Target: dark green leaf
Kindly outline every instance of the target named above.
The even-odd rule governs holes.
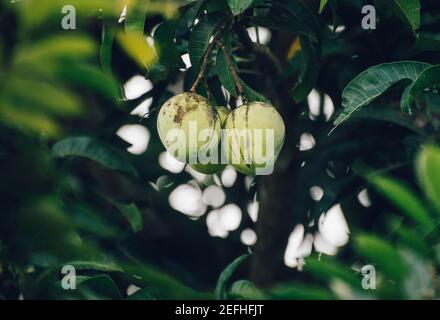
[[[145,24],[148,5],[148,1],[138,0],[134,0],[127,3],[126,15],[124,24],[125,32],[133,34],[137,36],[142,37],[144,33],[144,28]]]
[[[395,205],[412,220],[416,223],[425,226],[432,226],[433,222],[432,218],[421,200],[401,181],[396,181],[387,177],[375,174],[366,177],[369,182],[384,196]]]
[[[440,40],[438,36],[439,35],[423,34],[425,35],[420,35],[418,36],[416,41],[407,52],[403,52],[402,57],[414,56],[420,53],[434,51],[440,51]]]
[[[200,68],[206,51],[209,45],[210,40],[213,35],[224,17],[222,13],[215,13],[211,14],[208,14],[201,18],[197,25],[195,27],[191,34],[189,42],[189,53],[191,62],[194,69],[197,73]]]
[[[161,298],[159,294],[154,289],[150,288],[147,287],[139,290],[129,296],[128,296],[127,300],[158,300]]]
[[[229,6],[231,10],[234,15],[238,15],[242,13],[246,10],[253,4],[254,0],[227,0]]]
[[[296,103],[300,103],[306,99],[315,86],[318,80],[320,68],[321,46],[317,43],[313,42],[308,39],[301,37],[301,45],[302,47],[300,52],[296,58],[300,64],[300,71],[297,83],[296,84],[291,91],[291,95]]]
[[[320,0],[320,4],[319,13],[322,13],[326,6],[328,2],[328,0]]]
[[[100,51],[101,66],[105,72],[111,74],[112,70],[112,51],[117,29],[116,25],[110,22],[108,22],[103,24],[102,33],[102,39]]]
[[[275,299],[296,300],[329,300],[334,299],[333,295],[330,291],[320,287],[308,285],[306,285],[299,283],[295,283],[291,284],[286,284],[278,285],[271,289],[270,293],[272,294]]]
[[[71,137],[60,141],[53,146],[52,151],[53,157],[57,158],[72,157],[70,156],[88,158],[102,165],[107,168],[127,173],[135,177],[138,175],[136,170],[124,157],[117,149],[98,140],[90,137]]]
[[[247,280],[240,280],[233,283],[230,290],[230,296],[233,297],[246,300],[261,300],[265,298],[265,296],[262,291],[255,287],[253,283]]]
[[[103,72],[100,67],[84,64],[80,64],[76,66],[68,68],[60,68],[57,72],[57,76],[68,83],[80,88],[99,94],[113,102],[117,102],[121,94],[120,87],[114,78],[110,75]]]
[[[233,77],[230,69],[227,63],[226,57],[223,50],[218,50],[216,61],[216,71],[221,82],[224,87],[235,97],[238,95]],[[223,36],[223,42],[229,53],[231,53],[231,45],[230,34],[228,33]]]
[[[147,286],[158,290],[165,299],[203,299],[212,298],[212,295],[204,293],[198,292],[189,287],[180,280],[150,265],[144,264],[140,266],[124,266],[125,275],[130,275],[130,280],[134,284],[140,287],[144,287]]]
[[[175,34],[174,36],[177,21],[173,20],[167,20],[158,26],[154,33],[155,45],[156,50],[159,57],[160,63],[172,69],[176,68],[182,63],[180,55],[175,45]]]
[[[143,221],[141,213],[137,207],[134,203],[131,204],[115,204],[115,205],[118,209],[126,218],[130,224],[131,228],[132,228],[133,232],[137,232],[143,229]]]
[[[277,19],[273,19],[272,17],[263,17],[255,16],[250,18],[250,24],[257,26],[262,26],[273,30],[277,30],[305,36],[311,39],[316,42],[319,40],[314,30],[306,24],[303,23],[297,20],[283,17],[277,17]]]
[[[420,24],[420,8],[421,8],[419,0],[392,0],[391,3],[394,7],[398,15],[400,16],[409,24],[413,31],[415,31],[419,28]],[[390,1],[386,0],[384,1]]]
[[[85,299],[90,300],[104,300],[121,299],[122,295],[116,285],[111,278],[107,275],[99,275],[91,277],[81,276],[77,276],[77,290]]]
[[[224,300],[228,299],[227,287],[232,276],[235,271],[249,256],[249,254],[244,254],[236,259],[223,270],[218,279],[215,291],[215,295],[217,299]]]
[[[407,271],[402,258],[398,252],[392,244],[376,236],[364,234],[355,236],[355,247],[357,252],[366,259],[366,262],[375,266],[378,272],[382,272],[388,275],[391,279],[398,280],[402,279]]]
[[[249,102],[258,101],[265,102],[269,104],[271,104],[271,102],[265,97],[250,87],[243,81],[241,79],[241,81],[243,88],[245,97],[247,98]]]
[[[373,120],[386,122],[395,124],[408,129],[422,136],[426,136],[426,132],[424,131],[415,124],[415,119],[406,113],[402,112],[399,110],[390,108],[386,108],[376,105],[372,104],[364,107],[359,110],[352,115],[352,119],[367,120]]]
[[[316,15],[311,12],[305,4],[300,1],[296,0],[270,0],[270,3],[276,8],[278,12],[283,14],[287,13],[289,15],[294,19],[308,26],[316,32],[320,31],[319,30],[319,22]]]
[[[411,107],[412,103],[417,95],[427,88],[440,83],[440,65],[435,65],[428,67],[424,70],[420,74],[411,85],[406,88],[401,100],[401,106],[402,110],[406,112],[411,113]]]
[[[64,264],[74,266],[76,270],[89,270],[107,272],[123,272],[123,269],[114,263],[108,262],[85,261],[71,261]]]
[[[427,197],[437,209],[438,213],[440,213],[440,150],[437,146],[433,145],[425,145],[417,158],[416,167],[420,185],[424,191]]]
[[[415,81],[417,77],[430,65],[425,63],[409,61],[386,63],[372,67],[363,72],[350,82],[344,90],[342,96],[342,105],[344,109],[335,121],[333,125],[337,126],[348,119],[353,113],[363,106],[368,104],[381,95],[393,85],[402,80],[410,80]]]
[[[192,3],[188,4],[188,8],[182,16],[179,21],[177,27],[176,34],[178,35],[182,35],[186,33],[193,25],[196,19],[199,15],[201,11],[207,0],[197,0]]]
[[[318,278],[327,281],[335,278],[343,281],[352,287],[357,287],[360,285],[361,279],[360,277],[356,275],[354,270],[349,267],[337,262],[330,258],[322,258],[319,260],[314,257],[310,257],[306,259],[306,263],[303,270],[312,274]]]

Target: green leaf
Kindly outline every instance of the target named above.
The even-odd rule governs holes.
[[[369,176],[367,175],[366,179],[384,196],[396,206],[413,221],[418,224],[429,227],[434,225],[432,218],[422,202],[410,189],[403,181],[397,181],[381,175],[374,174]]]
[[[129,296],[128,296],[127,300],[157,300],[161,299],[160,295],[152,288],[147,288],[149,287],[140,289],[134,293]]]
[[[111,278],[107,275],[99,275],[91,277],[83,276],[77,276],[77,290],[85,299],[90,300],[108,300],[121,299],[122,296],[118,288]]]
[[[116,170],[129,174],[134,177],[138,177],[138,173],[131,163],[126,160],[119,150],[109,145],[94,138],[88,137],[71,137],[60,141],[53,146],[52,151],[53,158],[62,158],[74,156],[75,157],[83,157],[94,161],[109,169]]]
[[[320,257],[319,261],[316,257],[310,257],[306,259],[306,263],[303,270],[326,282],[332,279],[338,279],[344,282],[352,287],[357,287],[360,285],[361,279],[360,277],[356,275],[354,270],[349,267],[342,264],[336,261],[330,257]]]
[[[402,53],[402,56],[406,56],[407,57],[416,55],[425,52],[436,51],[440,51],[440,39],[438,35],[434,34],[421,34],[423,35],[418,35],[417,39],[413,45],[406,51]]]
[[[55,138],[61,134],[62,130],[58,123],[53,119],[38,110],[20,110],[16,105],[9,102],[5,99],[2,101],[0,101],[2,108],[0,108],[0,116],[3,122],[9,125],[17,128],[22,131],[31,133],[35,134],[39,134],[43,133],[50,137]]]
[[[220,300],[224,300],[228,299],[227,287],[232,276],[236,269],[248,258],[250,254],[244,254],[236,259],[230,264],[226,267],[220,275],[217,281],[216,289],[215,290],[215,294],[216,298]]]
[[[289,300],[330,300],[334,299],[333,294],[326,289],[321,287],[312,286],[308,284],[307,285],[299,283],[291,283],[287,284],[281,284],[276,286],[270,290],[271,295],[276,299]]]
[[[146,19],[147,10],[149,2],[150,1],[138,0],[127,1],[126,15],[124,25],[125,32],[133,34],[140,37],[144,36],[144,30]]]
[[[320,0],[319,14],[320,13],[322,13],[326,6],[328,2],[328,0]]]
[[[227,0],[227,2],[234,16],[241,14],[246,10],[253,4],[254,0]]]
[[[311,39],[316,42],[319,41],[315,31],[310,27],[306,24],[298,20],[284,17],[278,17],[275,19],[269,15],[268,17],[264,17],[258,16],[250,17],[250,23],[255,26],[262,26],[274,30],[282,31],[305,36]]]
[[[242,80],[241,81],[243,88],[245,97],[247,98],[249,102],[257,101],[264,102],[270,104],[272,103],[267,99],[267,98],[260,94],[249,86]]]
[[[280,14],[287,14],[293,19],[302,23],[312,29],[313,29],[313,32],[317,34],[319,31],[320,26],[318,21],[317,16],[312,13],[307,6],[300,1],[296,0],[295,1],[289,0],[270,0],[271,5],[275,7]]]
[[[83,111],[80,99],[72,92],[60,85],[56,86],[45,82],[36,80],[25,76],[21,77],[15,76],[17,77],[9,77],[7,82],[3,86],[3,90],[8,93],[8,99],[17,106],[19,105],[26,109],[28,108],[34,111],[39,111],[47,115],[52,114],[65,117],[76,116],[80,115]]]
[[[414,81],[430,65],[425,63],[409,61],[385,63],[370,68],[360,74],[347,85],[342,94],[342,105],[344,109],[335,121],[334,124],[336,127],[349,118],[353,113],[363,106],[368,104],[381,95],[393,85],[402,80],[408,79]]]
[[[375,266],[378,272],[382,272],[386,274],[394,280],[402,280],[407,271],[406,266],[402,258],[399,253],[391,243],[372,235],[364,234],[355,236],[354,240],[355,250],[366,259],[365,262]]]
[[[158,26],[154,33],[155,48],[159,57],[160,63],[166,66],[171,69],[177,68],[182,62],[181,57],[175,45],[175,32],[177,21],[175,20],[167,20]]]
[[[68,207],[69,213],[74,221],[76,226],[82,230],[84,230],[97,236],[98,237],[109,239],[116,238],[120,233],[119,228],[92,209],[85,206],[77,205],[79,206]]]
[[[149,287],[157,289],[163,296],[164,299],[175,299],[179,300],[186,299],[212,299],[212,294],[205,293],[196,291],[189,287],[180,280],[168,274],[161,270],[149,265],[143,264],[134,266],[124,265],[124,275],[129,276],[129,281],[139,287]]]
[[[21,46],[14,56],[14,65],[20,66],[23,65],[27,66],[30,65],[41,64],[41,61],[45,61],[45,66],[47,67],[46,63],[50,65],[61,60],[63,61],[69,59],[78,61],[92,58],[97,51],[96,43],[89,37],[82,35],[55,35]]]
[[[417,134],[422,136],[426,136],[426,132],[415,124],[415,119],[406,113],[400,111],[400,110],[392,108],[383,108],[377,105],[372,104],[367,106],[366,106],[356,112],[351,116],[353,120],[357,119],[362,120],[372,120],[381,121],[394,124],[410,130]]]
[[[422,150],[418,156],[416,162],[416,168],[417,174],[421,188],[423,189],[427,197],[432,203],[436,208],[438,213],[440,214],[440,148],[434,145],[428,145],[423,146]]]
[[[192,27],[196,19],[199,15],[207,0],[198,0],[188,4],[187,6],[181,7],[181,10],[185,10],[178,21],[177,26],[175,31],[177,36],[183,35],[189,31]],[[212,12],[210,9],[208,12]]]
[[[229,67],[227,63],[226,57],[223,51],[219,49],[217,53],[216,62],[216,71],[221,82],[224,87],[235,97],[238,95],[233,76]],[[231,52],[231,43],[230,34],[226,33],[223,38],[223,42],[228,51],[229,55]],[[236,63],[234,66],[236,67]]]
[[[416,252],[423,257],[428,258],[431,256],[431,249],[429,244],[426,240],[425,234],[430,231],[422,228],[411,228],[406,226],[401,218],[402,217],[394,216],[390,220],[389,218],[388,226],[391,233],[390,235],[394,238],[396,235],[396,242],[399,246],[407,248],[412,250]]]
[[[137,207],[134,203],[130,203],[132,204],[115,204],[115,205],[118,209],[126,218],[130,224],[131,228],[132,228],[133,232],[137,232],[143,229],[143,221],[141,213]]]
[[[298,0],[293,1],[291,0],[271,0],[271,3],[279,7],[281,5],[283,10],[286,10],[299,21],[306,23],[307,22],[312,24],[316,27],[318,22],[315,18],[316,16],[309,9],[307,5]]]
[[[247,280],[241,280],[234,282],[232,285],[229,293],[231,297],[233,297],[246,300],[261,300],[265,299],[265,296],[262,291],[255,287],[253,283]]]
[[[198,72],[200,68],[206,51],[209,45],[210,40],[213,35],[224,17],[224,15],[220,13],[214,13],[212,14],[208,14],[202,17],[192,32],[189,41],[189,53],[191,62],[195,72]]]
[[[301,37],[301,44],[302,48],[297,57],[295,57],[300,64],[300,71],[297,82],[291,91],[292,97],[296,103],[300,103],[306,99],[315,86],[318,80],[320,68],[321,49],[320,45],[309,40],[304,37]]]
[[[397,12],[411,27],[414,32],[419,28],[420,24],[420,10],[421,8],[419,0],[392,0],[391,3],[397,11]],[[390,0],[384,0],[388,2]]]
[[[76,65],[73,65],[69,68],[61,67],[57,69],[57,76],[67,82],[67,83],[91,92],[98,94],[112,102],[117,102],[120,95],[120,88],[117,82],[111,75],[107,74],[100,68],[96,66],[88,64],[80,64]]]
[[[276,13],[280,15],[288,15],[286,22],[288,28],[291,28],[290,32],[292,32],[300,35],[301,49],[294,59],[299,71],[298,79],[291,91],[291,95],[295,102],[299,103],[305,100],[310,92],[316,85],[319,75],[321,54],[320,35],[320,27],[317,19],[304,4],[299,1],[281,0],[270,0],[271,4],[277,9]],[[276,22],[284,22],[277,17]],[[269,15],[268,20],[272,19]],[[300,29],[301,32],[295,31]]]
[[[67,262],[63,265],[69,265],[73,266],[77,270],[89,270],[107,272],[123,272],[123,269],[116,264],[115,263],[107,262],[85,261],[69,261],[71,262]]]
[[[117,26],[111,22],[104,22],[102,29],[102,38],[101,42],[100,55],[101,65],[103,69],[106,73],[111,74],[112,72],[112,51],[115,38],[117,30]]]
[[[440,65],[435,65],[427,67],[425,70],[424,69],[411,85],[406,88],[401,100],[401,106],[402,110],[406,112],[411,113],[411,106],[416,96],[424,90],[432,86],[440,83]]]

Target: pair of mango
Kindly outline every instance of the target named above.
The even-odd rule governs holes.
[[[157,121],[157,125],[159,136],[164,146],[177,160],[190,164],[192,168],[201,173],[210,174],[221,172],[227,164],[231,164],[238,171],[246,175],[267,174],[271,171],[284,143],[285,127],[282,118],[275,108],[263,102],[254,102],[242,105],[232,111],[224,107],[211,108],[207,99],[195,93],[183,93],[170,98],[160,109]]]

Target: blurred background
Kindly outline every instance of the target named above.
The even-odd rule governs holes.
[[[243,1],[243,7],[233,7],[228,0],[93,0],[24,0],[0,1],[0,299],[428,299],[439,297],[440,150],[437,146],[440,110],[438,93],[440,36],[438,26],[440,6],[434,1],[407,1],[409,7],[391,6],[380,0],[374,2],[377,10],[377,29],[366,30],[361,27],[363,1],[287,1],[279,0]],[[167,99],[190,88],[200,70],[200,61],[219,22],[234,15],[224,37],[243,82],[248,100],[270,101],[282,114],[286,127],[286,141],[272,176],[243,176],[230,165],[218,174],[204,175],[175,160],[162,146],[156,130],[157,110]],[[335,129],[334,122],[344,105],[343,90],[358,74],[380,63],[410,60],[433,66],[410,111],[400,109],[402,91],[417,80],[419,65],[408,65],[416,75],[398,65],[382,76],[398,79],[377,98]],[[212,62],[199,93],[209,98],[212,105],[234,108],[240,103],[218,50],[214,50]],[[76,269],[76,290],[64,290],[62,268],[68,264]],[[364,290],[362,266],[375,266],[375,289]]]

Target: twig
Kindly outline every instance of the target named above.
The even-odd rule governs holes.
[[[227,49],[223,43],[219,40],[215,40],[221,50],[224,52],[226,60],[227,63],[233,78],[236,87],[239,95],[244,103],[246,103],[247,98],[245,98],[243,86],[237,72],[235,68],[231,57]]]
[[[218,39],[222,34],[227,23],[223,23],[218,29],[213,38],[213,40],[209,45],[205,53],[201,67],[200,71],[196,80],[190,90],[192,92],[196,92],[199,86],[205,77],[206,75],[207,68],[209,64],[212,52],[215,48],[216,42]]]

